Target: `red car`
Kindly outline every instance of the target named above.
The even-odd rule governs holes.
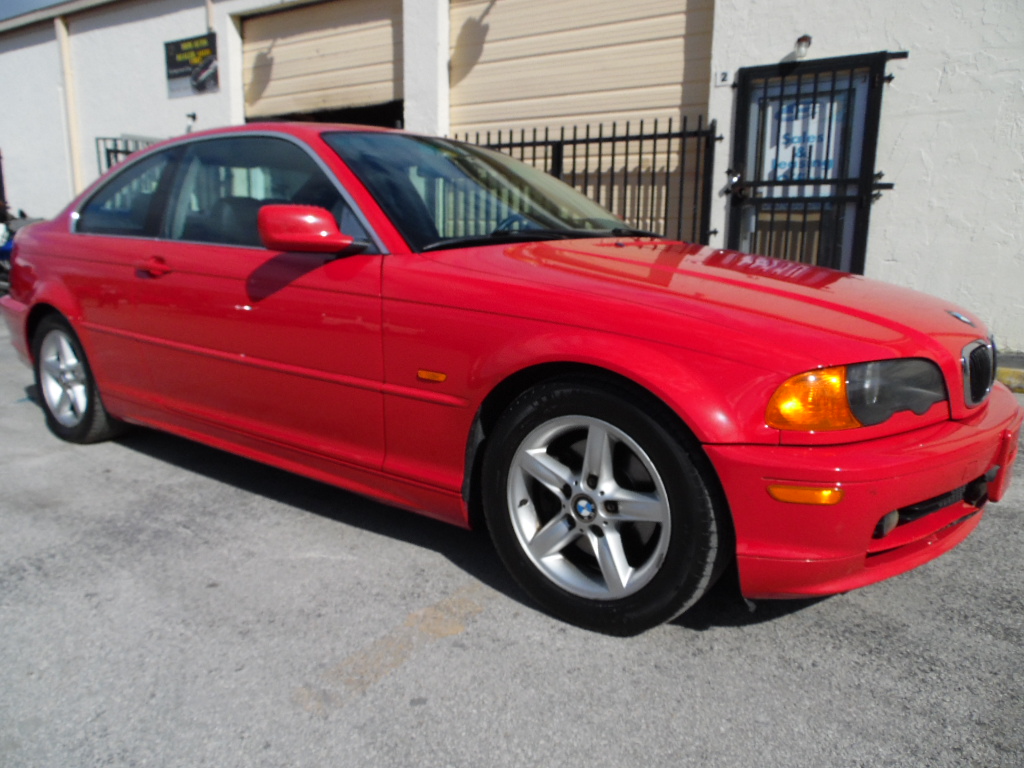
[[[82,443],[108,438],[126,423],[162,429],[463,526],[483,521],[511,574],[548,612],[582,626],[617,634],[636,633],[685,612],[733,561],[747,598],[780,598],[841,592],[904,572],[954,547],[978,525],[985,502],[999,500],[1009,483],[1023,413],[996,377],[995,347],[978,316],[938,299],[845,273],[661,239],[638,232],[557,180],[496,153],[457,142],[361,127],[265,124],[194,134],[140,152],[92,186],[54,220],[29,227],[16,239],[10,294],[0,302],[19,355],[33,367],[47,423],[60,438]]]

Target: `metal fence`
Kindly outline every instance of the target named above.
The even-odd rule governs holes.
[[[96,138],[97,158],[100,175],[104,173],[132,153],[156,143],[159,139],[143,137],[125,136],[117,138],[101,137]]]
[[[703,116],[691,122],[684,117],[680,128],[674,120],[632,123],[627,121],[623,129],[618,125],[552,130],[526,129],[460,135],[456,138],[503,152],[543,170],[573,186],[635,227],[660,233],[674,239],[706,243],[711,235],[710,222],[714,144],[718,138],[716,120],[705,124]]]

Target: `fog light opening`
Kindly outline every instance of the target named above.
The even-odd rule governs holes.
[[[988,500],[988,474],[968,484],[964,492],[963,501],[969,505],[980,509],[985,506]]]
[[[897,509],[886,514],[879,522],[876,527],[874,534],[874,538],[879,539],[886,537],[896,528],[900,520],[900,514]]]

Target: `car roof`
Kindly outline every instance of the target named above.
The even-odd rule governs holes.
[[[227,135],[253,133],[278,133],[308,140],[327,132],[402,132],[393,129],[374,126],[338,123],[283,121],[263,121],[236,125],[224,126],[186,134],[169,139],[160,145],[186,140],[192,140]]]

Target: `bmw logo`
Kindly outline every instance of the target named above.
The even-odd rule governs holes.
[[[585,497],[579,497],[574,503],[574,511],[579,518],[586,521],[594,518],[596,514],[596,507],[593,501]]]

